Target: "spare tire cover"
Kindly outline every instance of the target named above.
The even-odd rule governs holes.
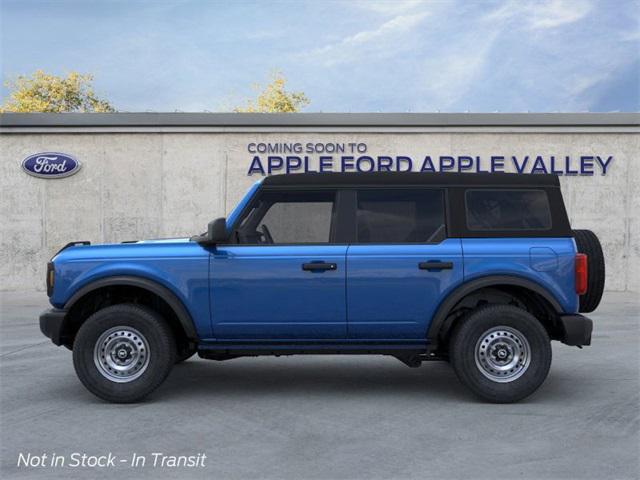
[[[591,230],[573,230],[574,237],[578,252],[583,253],[587,255],[587,265],[588,277],[587,290],[585,294],[579,297],[579,311],[587,313],[595,310],[599,304],[601,300],[604,288],[605,278],[605,265],[603,251],[598,237]]]

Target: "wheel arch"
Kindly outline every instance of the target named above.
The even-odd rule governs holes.
[[[110,291],[114,289],[125,287],[130,291],[144,292],[159,299],[163,302],[173,315],[174,327],[180,329],[188,342],[197,342],[197,333],[191,315],[180,298],[168,288],[153,280],[147,278],[130,275],[119,275],[97,279],[79,288],[64,305],[64,309],[68,312],[65,322],[65,328],[74,329],[74,315],[83,305],[86,300],[102,291]]]
[[[426,337],[431,350],[437,350],[442,337],[450,331],[457,318],[450,319],[457,306],[467,298],[485,289],[494,289],[502,291],[512,289],[531,293],[533,298],[539,299],[541,306],[555,317],[563,312],[561,304],[549,290],[533,281],[522,277],[510,275],[492,275],[471,280],[459,286],[449,293],[437,308],[427,331]],[[549,325],[545,325],[549,331]]]

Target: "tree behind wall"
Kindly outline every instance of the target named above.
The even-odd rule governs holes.
[[[68,112],[114,112],[115,110],[106,100],[100,99],[95,95],[92,85],[93,76],[89,74],[82,74],[73,71],[62,77],[45,73],[40,69],[29,76],[18,76],[15,80],[4,83],[11,90],[8,101],[0,108],[0,112],[47,112],[51,113]]]
[[[286,113],[297,112],[310,103],[310,102],[303,92],[290,92],[285,90],[286,78],[280,73],[274,73],[272,80],[257,96],[255,100],[248,100],[245,107],[238,107],[234,109],[235,112],[280,113]]]

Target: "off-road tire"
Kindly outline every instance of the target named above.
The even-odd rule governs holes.
[[[176,344],[171,331],[164,318],[154,311],[142,306],[131,304],[119,304],[104,308],[94,313],[83,323],[76,336],[73,347],[73,362],[77,375],[86,388],[98,397],[113,403],[130,403],[139,401],[151,393],[165,380],[174,364],[176,353]],[[145,369],[134,379],[122,383],[109,379],[102,373],[95,356],[98,351],[96,345],[106,332],[121,327],[140,333],[148,347],[145,353],[148,358]]]
[[[605,281],[605,264],[603,252],[599,239],[591,230],[573,230],[574,237],[577,249],[579,253],[583,253],[587,255],[587,272],[588,276],[587,289],[586,293],[579,297],[579,311],[586,313],[594,311],[600,303],[603,294]]]
[[[530,395],[539,388],[547,377],[550,367],[552,354],[549,336],[539,321],[526,311],[511,305],[486,305],[471,312],[455,327],[450,341],[449,350],[450,361],[460,381],[479,397],[492,403],[511,403],[521,400]],[[529,362],[527,366],[520,369],[519,378],[492,380],[485,375],[492,375],[485,369],[485,373],[476,358],[481,358],[482,352],[479,346],[487,333],[491,332],[495,329],[501,330],[507,336],[514,332],[509,341],[520,338],[525,340],[528,354],[520,356]]]

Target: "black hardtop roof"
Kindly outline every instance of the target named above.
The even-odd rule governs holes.
[[[409,172],[370,172],[364,173],[346,172],[344,173],[315,173],[283,174],[268,176],[263,181],[263,186],[338,186],[351,185],[358,186],[411,185],[420,186],[424,185],[445,186],[498,186],[505,187],[524,186],[559,187],[559,180],[557,175],[553,174],[481,173],[431,173]]]

